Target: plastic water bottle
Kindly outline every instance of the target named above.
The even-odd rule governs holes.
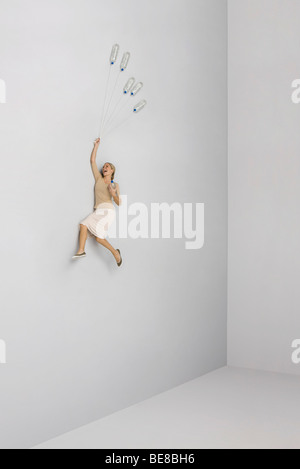
[[[121,71],[125,71],[127,67],[130,57],[130,53],[128,52],[124,54],[122,59],[120,67]]]
[[[145,106],[146,106],[147,102],[146,100],[144,100],[140,101],[134,108],[133,111],[136,113],[140,112]]]
[[[140,82],[136,84],[131,91],[131,96],[135,96],[143,87],[143,83],[141,82]]]
[[[112,49],[111,55],[110,57],[110,61],[111,65],[114,65],[117,59],[119,51],[119,45],[117,44],[115,44]]]
[[[134,79],[133,77],[129,79],[124,87],[123,91],[125,95],[126,94],[130,93],[130,92],[135,82],[135,77]]]

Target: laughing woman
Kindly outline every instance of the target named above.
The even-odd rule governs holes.
[[[107,240],[108,231],[115,219],[116,211],[112,199],[119,206],[121,203],[119,185],[113,181],[116,169],[112,163],[105,163],[100,172],[97,166],[96,161],[97,152],[100,144],[100,138],[94,142],[94,148],[91,157],[91,165],[95,181],[95,199],[94,212],[91,214],[80,223],[79,249],[73,259],[78,259],[86,256],[85,249],[87,238],[94,237],[98,243],[105,247],[113,254],[118,266],[122,265],[122,257],[119,249],[115,249]]]

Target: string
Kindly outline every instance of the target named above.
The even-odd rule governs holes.
[[[117,76],[113,90],[111,95],[107,109],[105,114],[104,121],[104,127],[105,125],[105,120],[107,115],[109,111],[113,96],[115,92],[116,87],[121,73],[121,69],[118,74],[117,75]]]
[[[99,136],[101,136],[103,124],[104,119],[104,115],[106,104],[107,97],[108,91],[108,87],[110,79],[111,71],[111,66],[112,68],[111,64],[109,67],[109,71],[107,80],[106,84],[105,93],[104,103],[102,111],[101,123],[100,128],[100,132]]]
[[[116,126],[110,129],[106,132],[104,136],[105,136],[105,137],[118,128],[122,126],[131,119],[134,115],[134,113],[131,115],[126,119],[120,123]]]
[[[131,95],[127,94],[125,95],[123,94],[116,105],[114,110],[110,116],[108,120],[105,124],[105,128],[109,127],[110,124],[117,118],[128,102],[128,97]],[[124,96],[126,98],[119,109],[118,110],[117,109],[120,103],[123,98],[124,100]],[[117,112],[115,111],[117,110]]]

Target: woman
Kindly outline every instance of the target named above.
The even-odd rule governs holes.
[[[119,206],[121,202],[120,195],[119,184],[115,183],[115,189],[112,185],[115,173],[115,166],[111,163],[106,163],[100,172],[96,164],[96,159],[97,153],[100,143],[100,138],[94,142],[94,148],[91,157],[91,165],[95,181],[95,199],[94,212],[91,214],[80,223],[79,249],[73,259],[81,258],[86,256],[85,249],[87,238],[94,237],[98,243],[107,248],[114,256],[118,266],[122,265],[122,257],[119,249],[114,249],[112,245],[106,240],[109,228],[115,219],[115,208],[111,199]]]

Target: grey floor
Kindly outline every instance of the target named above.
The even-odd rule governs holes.
[[[141,448],[154,449],[224,449],[257,449],[300,449],[300,378],[295,376],[231,368],[224,368],[180,386],[162,394],[47,442],[34,449],[137,449]]]

